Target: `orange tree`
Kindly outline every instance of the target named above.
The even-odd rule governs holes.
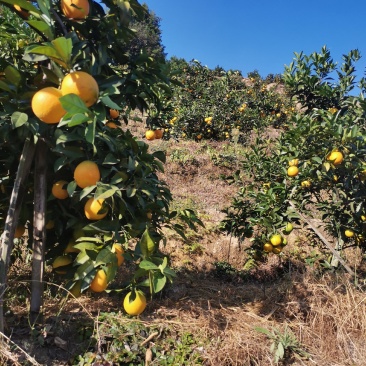
[[[233,135],[232,130],[236,129],[242,132],[241,138],[245,138],[250,130],[270,124],[279,125],[284,124],[287,118],[287,114],[291,107],[287,100],[270,88],[281,81],[272,84],[273,79],[269,78],[264,81],[257,72],[248,73],[248,78],[243,78],[241,72],[233,70],[226,71],[219,67],[212,70],[195,60],[190,62],[174,58],[169,61],[175,79],[174,91],[164,115],[165,127],[171,136],[191,138],[198,140],[205,139],[221,140],[230,139]]]
[[[128,54],[120,52],[134,38],[134,32],[128,27],[129,19],[143,17],[147,9],[134,0],[117,3],[107,0],[102,3],[91,1],[78,2],[77,7],[66,1],[39,0],[35,2],[19,0],[15,8],[13,0],[1,0],[2,4],[26,22],[25,31],[30,35],[25,42],[29,44],[17,55],[11,47],[7,60],[3,62],[3,73],[0,81],[1,99],[0,140],[1,170],[1,225],[3,229],[0,266],[1,284],[1,332],[3,328],[2,307],[10,256],[17,227],[26,225],[33,254],[31,311],[37,313],[40,309],[43,289],[42,282],[44,257],[67,279],[66,287],[77,295],[90,287],[96,291],[105,289],[115,276],[121,256],[135,265],[134,275],[123,286],[132,288],[131,303],[136,295],[135,286],[147,286],[152,294],[161,290],[174,276],[167,257],[160,252],[160,245],[164,240],[162,228],[169,226],[184,236],[184,226],[175,220],[179,218],[193,228],[200,222],[192,211],[170,212],[169,207],[172,198],[168,187],[158,177],[158,172],[163,170],[165,155],[158,151],[150,154],[147,144],[137,140],[127,129],[108,127],[109,109],[120,111],[122,118],[127,122],[129,111],[137,108],[142,111],[160,108],[160,97],[169,91],[169,80],[163,60],[154,60],[143,52],[131,61]],[[2,26],[10,37],[13,15]],[[20,37],[19,25],[15,36]],[[121,249],[116,250],[117,242]]]
[[[360,58],[357,49],[343,56],[343,63],[340,68],[336,67],[327,49],[323,48],[320,53],[314,53],[308,57],[298,53],[294,62],[286,69],[283,77],[294,100],[302,104],[302,112],[293,114],[288,126],[278,138],[270,140],[259,137],[249,149],[242,168],[254,181],[247,186],[241,188],[231,207],[227,209],[227,217],[223,223],[223,228],[242,239],[256,227],[256,233],[248,252],[259,255],[273,251],[266,244],[270,243],[272,235],[281,234],[282,242],[276,245],[275,253],[279,253],[286,244],[285,234],[291,231],[292,222],[296,222],[304,211],[308,217],[312,211],[322,219],[325,227],[334,240],[335,244],[333,260],[326,265],[336,266],[342,249],[356,245],[365,250],[366,212],[365,200],[366,194],[365,180],[366,166],[366,128],[365,119],[366,105],[364,101],[365,80],[361,79],[359,84],[360,96],[350,96],[349,92],[356,86],[354,63]],[[337,80],[330,79],[330,74],[334,70],[338,76]]]

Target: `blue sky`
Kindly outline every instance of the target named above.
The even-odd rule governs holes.
[[[189,61],[195,58],[212,69],[218,66],[228,69],[240,70],[244,76],[249,72],[257,70],[262,77],[272,74],[282,74],[286,65],[290,64],[294,56],[294,52],[303,52],[307,54],[320,51],[322,46],[326,45],[335,61],[342,62],[342,55],[357,47],[363,58],[356,64],[358,77],[363,75],[366,67],[366,2],[362,0],[353,1],[327,0],[307,0],[303,2],[284,0],[271,1],[267,0],[248,1],[240,0],[225,1],[221,0],[145,0],[144,3],[161,18],[162,41],[169,58],[175,56]]]

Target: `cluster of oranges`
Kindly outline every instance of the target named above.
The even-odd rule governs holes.
[[[32,98],[31,105],[33,112],[42,122],[49,124],[57,124],[66,113],[60,101],[60,97],[70,94],[74,94],[80,97],[87,107],[91,106],[98,100],[99,94],[99,88],[97,83],[93,76],[83,71],[74,71],[65,76],[61,83],[60,88],[50,87],[46,87],[36,92]]]
[[[146,139],[152,141],[150,140],[161,139],[163,137],[164,131],[163,129],[156,129],[154,130],[150,129],[146,131],[145,134]]]

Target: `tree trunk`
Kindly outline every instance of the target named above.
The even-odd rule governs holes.
[[[47,145],[42,140],[38,140],[35,159],[34,198],[33,233],[33,240],[32,281],[31,289],[30,318],[31,323],[34,324],[39,317],[43,301],[43,294],[44,288],[43,284],[44,262],[44,256],[46,239],[45,234],[46,195],[47,189],[46,185],[47,163]]]
[[[13,246],[14,234],[18,221],[25,190],[25,186],[24,184],[29,174],[35,151],[35,146],[32,138],[27,138],[25,142],[20,160],[16,177],[14,184],[13,190],[11,195],[10,202],[3,233],[1,237],[0,254],[0,332],[4,333],[4,316],[3,301],[6,289],[7,275],[10,263],[10,257]]]

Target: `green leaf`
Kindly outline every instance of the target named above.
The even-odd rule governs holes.
[[[165,276],[164,276],[159,273],[154,273],[152,280],[153,284],[154,293],[158,293],[159,292],[165,287],[166,283],[167,280]]]
[[[95,266],[97,266],[103,264],[114,263],[112,262],[116,259],[116,255],[113,253],[112,253],[110,249],[106,248],[103,248],[98,254],[96,260]]]
[[[98,185],[95,194],[95,199],[105,199],[114,195],[120,189],[116,186],[108,185]]]
[[[139,266],[141,269],[148,270],[157,270],[160,268],[157,266],[152,262],[147,260],[144,260],[140,262]]]
[[[101,99],[102,103],[110,108],[114,109],[119,110],[121,109],[119,105],[112,101],[109,96],[103,96]]]
[[[82,99],[78,96],[74,94],[68,94],[59,98],[60,101],[62,106],[68,113],[73,114],[78,114],[76,113],[84,114],[88,114],[91,112],[90,111],[86,106]]]
[[[95,274],[96,272],[95,265],[94,267],[94,262],[90,259],[84,263],[79,266],[77,270],[74,278],[77,280],[80,279],[82,279],[89,274]]]
[[[27,23],[33,28],[43,34],[47,37],[47,39],[51,40],[54,38],[53,31],[52,27],[44,21],[40,20],[28,20]]]
[[[81,124],[86,122],[90,120],[90,118],[84,114],[78,113],[77,113],[72,116],[71,121],[70,121],[66,124],[70,127],[74,127]]]
[[[13,126],[13,128],[17,128],[27,123],[28,119],[28,115],[24,113],[18,112],[14,112],[11,117],[11,121]]]
[[[96,125],[96,121],[95,119],[90,123],[88,123],[86,130],[85,137],[87,142],[88,142],[94,146],[95,135]]]
[[[4,90],[11,93],[15,92],[10,88],[10,86],[8,84],[1,80],[0,81],[0,89]]]
[[[4,71],[6,79],[11,82],[11,83],[17,87],[19,86],[21,79],[21,75],[18,70],[14,67],[10,65],[6,67]]]
[[[155,243],[151,237],[149,232],[148,229],[149,228],[146,228],[143,234],[139,243],[142,255],[146,258],[146,257],[150,257],[151,255],[155,250]]]
[[[282,359],[283,359],[284,355],[284,348],[282,343],[280,342],[279,341],[278,346],[275,354],[275,358],[276,362],[277,362]]]

